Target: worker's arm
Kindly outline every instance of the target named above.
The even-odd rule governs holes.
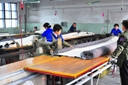
[[[46,37],[47,33],[46,29],[42,34],[42,37]]]
[[[117,57],[121,54],[124,49],[124,47],[120,45],[117,45],[117,47],[113,53],[111,55],[112,58],[116,58]]]
[[[121,35],[118,40],[117,43],[117,47],[114,52],[113,52],[111,56],[113,57],[111,58],[116,58],[117,57],[122,53],[124,49],[127,45],[127,40],[125,36]]]
[[[120,29],[119,30],[120,35],[122,33]]]
[[[46,45],[46,49],[50,51],[51,50],[52,50],[50,46],[51,45]]]
[[[70,44],[63,39],[62,35],[59,36],[62,38],[62,44],[68,47],[72,47]]]
[[[63,41],[63,45],[68,46],[66,47],[71,47],[71,45],[65,41]]]
[[[112,35],[114,35],[113,30],[113,28],[110,33]]]

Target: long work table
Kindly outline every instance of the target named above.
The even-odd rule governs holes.
[[[59,76],[67,78],[76,78],[85,73],[91,70],[104,63],[108,61],[110,59],[106,57],[101,57],[90,60],[83,60],[78,58],[66,57],[59,57],[61,58],[57,58],[46,62],[42,62],[42,63],[30,66],[25,67],[25,70],[33,72],[37,72],[40,73],[53,75],[55,76]]]
[[[2,85],[6,85],[7,84],[15,81],[18,80],[18,76],[19,78],[23,78],[32,74],[27,72],[27,74],[25,70],[24,72],[24,67],[27,66],[36,64],[44,62],[57,58],[58,57],[53,57],[44,55],[40,55],[42,56],[39,56],[32,58],[27,59],[20,61],[5,65],[1,66],[0,67],[0,84]]]
[[[13,76],[11,75],[16,76],[20,74],[21,73],[17,74],[15,73],[18,72],[22,70],[23,72],[32,73],[36,73],[50,75],[56,77],[67,78],[76,79],[83,75],[87,73],[89,73],[93,70],[97,68],[98,68],[97,71],[99,68],[100,66],[108,62],[109,58],[106,56],[99,57],[91,60],[84,60],[77,58],[68,57],[64,56],[60,57],[53,57],[44,55],[24,60],[10,64],[6,65],[0,67],[0,79],[1,83],[5,84],[10,83],[15,81],[17,79],[10,78]],[[52,85],[55,85],[55,82],[53,82]],[[68,84],[71,85],[75,85],[73,84]],[[60,85],[64,85],[66,84],[62,84]]]

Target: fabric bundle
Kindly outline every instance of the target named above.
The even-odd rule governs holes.
[[[111,53],[115,50],[116,46],[116,43],[111,43],[113,44],[108,45],[98,48],[88,51],[84,51],[80,54],[82,59],[91,59],[95,58],[106,55]]]

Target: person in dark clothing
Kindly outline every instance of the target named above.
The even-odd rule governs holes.
[[[76,32],[76,23],[73,23],[68,32]]]
[[[33,32],[38,31],[37,27],[34,27],[33,30]]]
[[[128,85],[128,20],[123,20],[122,25],[122,30],[124,31],[120,36],[117,42],[117,47],[114,52],[113,52],[111,56],[112,58],[116,58],[117,56],[117,65],[119,66],[120,70],[121,84],[122,85]]]

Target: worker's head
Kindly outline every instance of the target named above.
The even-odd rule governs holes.
[[[47,23],[44,23],[43,27],[46,29],[51,27],[51,25],[50,24],[46,22]]]
[[[76,23],[75,22],[71,25],[74,27],[76,27]]]
[[[59,24],[55,24],[53,28],[53,30],[56,35],[60,35],[61,34],[62,28]]]
[[[37,31],[38,30],[37,27],[34,27],[34,31]]]
[[[128,20],[123,20],[122,25],[122,30],[124,31],[128,30]]]
[[[117,30],[119,28],[119,24],[115,23],[117,24],[114,24],[114,28]]]

